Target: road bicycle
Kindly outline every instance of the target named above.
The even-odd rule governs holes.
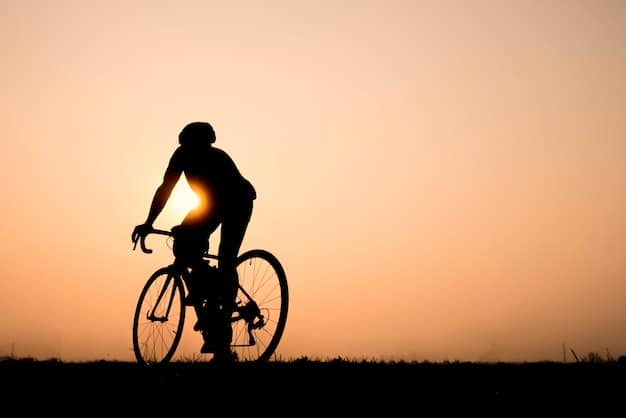
[[[237,259],[238,290],[236,300],[236,307],[231,318],[231,324],[233,331],[231,346],[239,362],[263,362],[272,360],[285,328],[287,318],[289,299],[286,274],[279,260],[267,250],[253,249],[240,254]],[[191,271],[174,260],[172,264],[157,269],[147,280],[139,296],[134,316],[132,333],[134,354],[138,362],[144,364],[166,363],[171,360],[180,342],[183,333],[187,307],[199,308],[188,302]],[[155,234],[172,237],[173,233],[167,230],[153,229],[138,240],[144,253],[152,253],[152,249],[146,247],[145,240],[148,235]],[[203,259],[213,271],[217,272],[216,266],[220,263],[217,255],[205,252]]]

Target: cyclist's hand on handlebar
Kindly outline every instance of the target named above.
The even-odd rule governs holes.
[[[131,239],[134,244],[133,250],[136,246],[138,241],[144,239],[146,235],[150,233],[153,229],[152,225],[146,224],[144,224],[146,223],[135,226],[135,227],[132,234]]]

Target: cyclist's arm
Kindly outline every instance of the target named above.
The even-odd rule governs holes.
[[[146,220],[145,225],[152,226],[154,222],[163,209],[182,173],[182,169],[180,167],[176,152],[172,157],[164,175],[161,185],[157,188],[153,197],[148,215]]]

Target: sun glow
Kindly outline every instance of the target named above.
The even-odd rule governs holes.
[[[191,189],[188,184],[184,179],[181,179],[173,190],[168,203],[171,205],[171,209],[179,216],[184,216],[191,210],[195,208],[199,205],[199,198]]]

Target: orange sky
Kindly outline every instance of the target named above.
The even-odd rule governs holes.
[[[289,277],[291,302],[287,328],[277,352],[283,357],[346,357],[421,360],[562,360],[564,346],[579,353],[626,354],[626,117],[626,3],[619,1],[453,1],[58,1],[9,1],[3,1],[0,17],[0,123],[3,141],[0,165],[5,194],[0,210],[0,354],[71,360],[132,359],[131,323],[137,297],[149,273],[172,260],[164,239],[152,238],[153,255],[132,252],[131,229],[143,220],[181,128],[189,121],[206,120],[215,125],[218,146],[229,152],[259,193],[244,249],[263,247],[279,257]],[[155,225],[167,229],[183,218],[182,202],[172,201]],[[189,334],[178,354],[193,356],[200,348],[199,336]]]

